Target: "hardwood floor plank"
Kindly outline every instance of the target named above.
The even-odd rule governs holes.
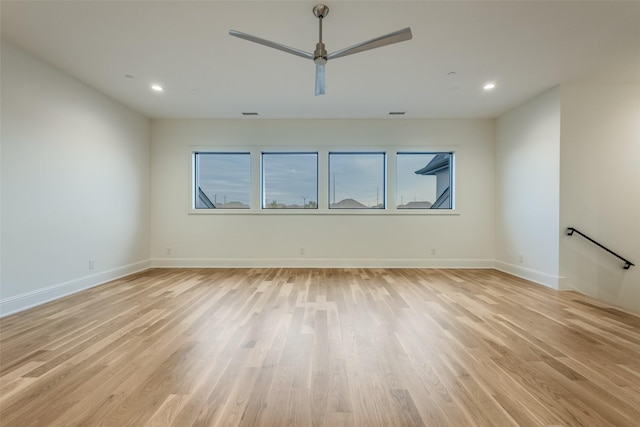
[[[493,270],[346,268],[308,269],[284,268],[255,268],[247,269],[151,269],[0,320],[0,423],[3,427],[44,426],[330,426],[427,426],[431,427],[542,426],[636,426],[640,416],[640,318],[573,292],[560,293]]]

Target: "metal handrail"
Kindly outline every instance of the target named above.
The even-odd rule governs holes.
[[[572,227],[567,228],[568,232],[567,235],[572,236],[574,232],[578,233],[580,235],[591,242],[603,249],[625,262],[623,269],[628,270],[631,266],[635,266],[635,264],[609,249],[591,238],[578,230]]]

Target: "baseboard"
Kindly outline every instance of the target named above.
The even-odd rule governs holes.
[[[156,258],[151,260],[151,266],[155,268],[264,268],[273,267],[296,268],[459,268],[463,269],[470,268],[476,268],[485,269],[494,267],[494,260],[472,259],[435,259],[431,260],[423,259],[317,259],[303,258],[281,259],[189,259],[167,258]]]
[[[8,298],[0,299],[0,317],[4,317],[84,290],[94,287],[119,278],[145,270],[151,267],[151,260],[147,260],[135,263],[72,280],[36,290]]]
[[[535,270],[512,264],[501,261],[495,260],[494,265],[495,269],[542,285],[556,290],[560,290],[560,285],[563,279],[559,276],[552,275]]]
[[[575,288],[571,284],[566,277],[560,277],[558,283],[558,290],[563,291],[573,291],[577,292],[582,293],[582,292]]]

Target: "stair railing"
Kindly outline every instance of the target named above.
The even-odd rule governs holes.
[[[635,264],[609,249],[573,227],[567,227],[567,235],[572,236],[574,232],[580,235],[586,239],[591,242],[613,255],[625,262],[623,269],[628,270],[631,266],[635,266]]]

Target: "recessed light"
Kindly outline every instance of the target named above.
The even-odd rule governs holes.
[[[242,112],[242,115],[245,116],[258,116],[258,113],[256,112]]]
[[[450,78],[454,78],[456,76],[456,72],[452,71],[453,72],[450,72],[446,75]]]
[[[483,89],[487,91],[490,90],[494,89],[496,86],[496,84],[492,82],[490,83],[488,83],[483,86]]]
[[[403,115],[406,113],[403,111],[393,111],[388,113],[390,114],[388,115]]]
[[[129,79],[134,79],[134,76],[130,74],[127,74],[123,76],[126,78]]]
[[[162,92],[164,89],[161,85],[155,84],[151,86],[151,89],[158,92]]]

